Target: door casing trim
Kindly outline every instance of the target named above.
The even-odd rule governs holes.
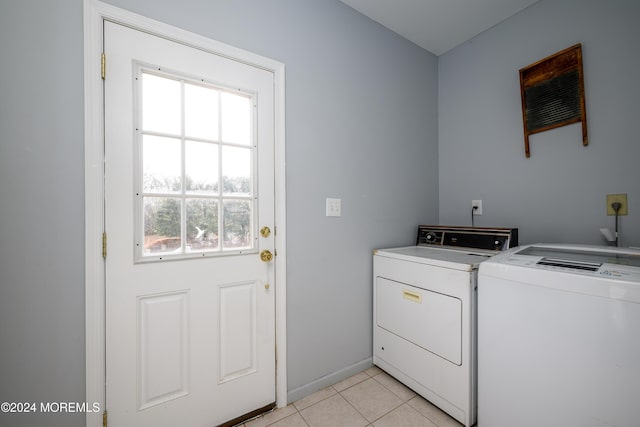
[[[83,0],[84,14],[84,86],[85,235],[85,344],[86,402],[99,403],[101,411],[95,413],[88,411],[86,417],[86,426],[102,426],[102,411],[106,410],[105,401],[105,271],[102,253],[102,238],[104,222],[104,108],[103,85],[101,77],[101,57],[103,42],[102,24],[105,19],[270,71],[274,74],[275,206],[275,246],[277,255],[275,259],[276,361],[276,403],[279,408],[287,405],[286,336],[286,208],[285,153],[285,67],[282,63],[101,2],[97,0]]]

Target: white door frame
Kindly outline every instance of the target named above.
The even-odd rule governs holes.
[[[287,405],[286,342],[286,220],[285,165],[285,72],[284,64],[133,13],[95,0],[84,0],[84,62],[85,180],[85,322],[86,402],[100,403],[101,412],[87,412],[86,426],[101,426],[105,400],[105,270],[102,254],[102,236],[104,224],[104,131],[103,86],[101,76],[101,57],[103,42],[102,24],[104,20],[115,21],[124,25],[267,70],[274,74],[275,156],[275,246],[278,254],[275,259],[276,359],[276,403],[279,408]]]

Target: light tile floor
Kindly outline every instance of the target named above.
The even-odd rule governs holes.
[[[266,414],[242,425],[246,427],[262,427],[266,426],[277,427],[461,427],[461,424],[383,371],[375,366],[324,389],[316,392],[285,407]]]

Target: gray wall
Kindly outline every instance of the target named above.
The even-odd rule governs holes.
[[[636,0],[544,0],[439,58],[439,111],[440,223],[470,224],[471,199],[483,199],[484,216],[476,217],[476,225],[516,226],[520,228],[521,242],[569,242],[606,245],[598,230],[603,227],[613,228],[614,219],[606,216],[606,193],[628,193],[629,215],[621,218],[621,245],[640,246],[640,142],[637,129],[640,112],[638,74],[640,59],[638,52],[640,5]],[[583,148],[580,125],[573,125],[531,136],[531,159],[524,156],[519,76],[519,69],[576,43],[582,43],[584,66],[589,145]]]
[[[205,2],[194,0],[108,0],[112,4],[286,63],[286,106],[288,253],[288,386],[290,399],[299,397],[371,363],[371,250],[375,247],[412,244],[416,224],[438,222],[437,58],[371,21],[336,0],[233,0]],[[0,344],[0,400],[84,401],[84,393],[83,70],[82,2],[78,0],[4,2],[0,3],[0,53],[2,60],[0,111]],[[11,419],[11,426],[45,424],[53,426],[83,425],[84,416],[44,415]],[[324,217],[325,197],[342,197],[342,218]]]
[[[84,244],[83,71],[82,1],[78,0],[53,2],[28,0],[11,2],[4,0],[0,3],[0,328],[0,401],[39,402],[84,401]],[[83,425],[85,415],[18,415],[0,414],[0,426],[28,426],[39,425],[62,426]]]

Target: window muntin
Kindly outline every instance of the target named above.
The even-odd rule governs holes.
[[[256,187],[255,101],[250,94],[139,65],[137,76],[140,83],[137,98],[136,152],[138,156],[136,175],[136,261],[164,260],[185,257],[255,252],[255,219],[257,207],[254,191]]]

